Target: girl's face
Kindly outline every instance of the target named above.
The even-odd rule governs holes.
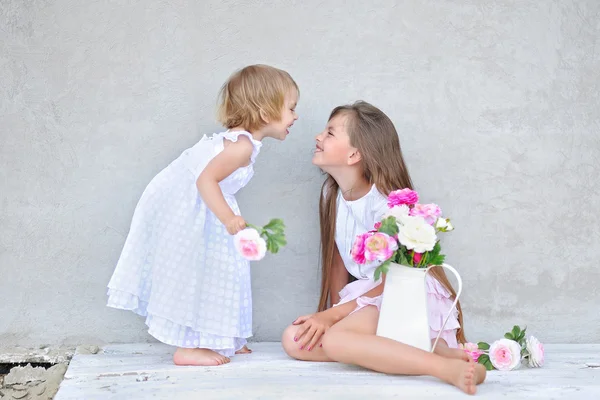
[[[325,171],[332,168],[351,165],[354,163],[352,158],[356,153],[357,149],[350,144],[350,138],[347,131],[348,116],[344,113],[340,113],[329,120],[324,130],[316,136],[316,146],[312,160],[313,164]]]

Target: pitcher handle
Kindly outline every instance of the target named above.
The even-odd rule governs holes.
[[[456,293],[455,299],[451,308],[445,319],[441,328],[432,347],[431,352],[435,352],[434,351],[443,331],[445,326],[457,305],[462,291],[462,280],[459,274],[453,267],[449,265],[444,263],[444,264],[436,266],[431,266],[427,268],[426,275],[430,270],[431,268],[442,267],[446,269],[451,271],[455,276],[458,282],[458,289]]]

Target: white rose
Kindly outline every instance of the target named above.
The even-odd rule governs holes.
[[[399,225],[398,241],[409,250],[413,250],[418,253],[423,253],[427,251],[431,251],[434,247],[437,239],[434,227],[430,225],[422,217],[404,216]]]
[[[454,229],[449,219],[445,218],[438,218],[435,227],[439,230],[444,232],[448,232],[453,230]]]
[[[497,370],[506,371],[512,370],[518,367],[521,361],[521,346],[515,341],[504,338],[494,342],[490,347],[489,352],[489,357],[492,364]]]
[[[409,208],[407,205],[404,204],[395,206],[388,210],[388,212],[384,215],[384,219],[390,216],[392,216],[396,218],[397,222],[399,222],[405,217],[409,215]]]
[[[528,363],[529,367],[541,367],[544,363],[545,356],[544,355],[544,348],[542,343],[540,343],[538,339],[533,336],[526,339],[526,349],[529,354],[528,359]]]

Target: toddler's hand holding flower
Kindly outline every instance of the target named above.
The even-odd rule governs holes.
[[[233,217],[225,224],[225,226],[227,230],[230,235],[235,235],[245,228],[247,226],[246,222],[243,217],[237,215]]]
[[[272,219],[268,224],[261,228],[248,224],[248,228],[244,229],[235,235],[234,240],[235,247],[242,256],[248,260],[253,261],[257,261],[263,259],[267,251],[274,254],[278,252],[281,247],[287,244],[285,237],[284,230],[285,226],[282,220],[278,219]]]

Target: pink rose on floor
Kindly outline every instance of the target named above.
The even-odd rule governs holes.
[[[464,344],[459,344],[459,348],[463,349],[473,360],[475,362],[477,362],[479,358],[484,352],[478,348],[478,345],[474,343],[468,343]]]
[[[503,371],[513,370],[518,367],[521,361],[521,346],[515,341],[503,338],[492,343],[489,350],[489,357],[492,364],[496,369]]]
[[[367,238],[364,243],[365,249],[364,256],[367,261],[385,261],[389,259],[398,248],[396,240],[388,235],[387,234],[378,232]]]
[[[239,253],[246,259],[252,261],[257,261],[263,259],[267,250],[265,241],[255,229],[247,228],[239,232],[234,237],[234,244]]]
[[[433,225],[442,214],[441,209],[435,204],[415,204],[413,208],[410,208],[409,215],[414,216],[418,216],[424,218],[429,225]]]
[[[395,206],[402,205],[412,205],[418,202],[418,193],[410,189],[406,188],[406,189],[397,190],[390,193],[388,197],[388,207],[391,208]]]
[[[365,255],[365,243],[366,239],[373,235],[373,233],[363,233],[365,234],[358,235],[355,240],[352,247],[351,252],[352,259],[358,264],[365,264],[366,260]]]

